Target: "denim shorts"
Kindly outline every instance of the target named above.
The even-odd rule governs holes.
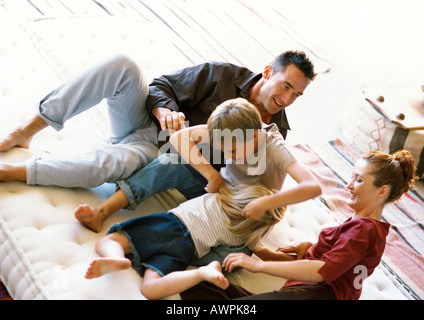
[[[126,256],[131,260],[133,268],[143,277],[146,268],[150,268],[163,276],[172,272],[185,270],[190,264],[193,259],[195,252],[195,247],[190,232],[182,221],[170,211],[165,213],[153,214],[132,219],[122,223],[113,225],[109,230],[108,234],[115,232],[121,233],[129,239],[132,250],[132,252]]]

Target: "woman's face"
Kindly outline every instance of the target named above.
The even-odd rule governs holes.
[[[353,176],[351,182],[347,186],[348,191],[349,189],[350,196],[348,200],[348,205],[356,211],[362,210],[368,207],[371,208],[381,203],[381,187],[376,187],[374,184],[374,175],[370,174],[371,167],[367,161],[361,158],[356,164],[353,170]]]

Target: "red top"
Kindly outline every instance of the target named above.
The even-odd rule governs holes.
[[[361,294],[363,281],[366,277],[369,277],[380,262],[385,246],[390,224],[366,217],[364,218],[350,218],[339,226],[326,228],[322,229],[319,236],[318,242],[309,248],[304,258],[311,260],[321,260],[325,262],[324,266],[318,271],[326,281],[322,284],[330,286],[338,300],[358,300]],[[312,284],[299,281],[289,280],[285,283],[284,287],[302,284]]]

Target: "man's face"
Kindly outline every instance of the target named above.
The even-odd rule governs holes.
[[[259,96],[267,112],[271,114],[275,114],[293,103],[298,97],[302,96],[305,89],[309,85],[310,81],[295,65],[292,64],[287,66],[284,70],[272,73],[272,66],[267,66],[263,74],[265,81],[265,83],[260,91]]]

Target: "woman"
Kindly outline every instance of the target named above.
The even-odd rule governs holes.
[[[378,151],[365,153],[354,167],[352,181],[347,185],[350,195],[347,203],[354,211],[354,215],[339,226],[322,229],[317,244],[303,243],[279,249],[280,252],[296,254],[298,260],[285,262],[265,261],[260,261],[242,254],[229,254],[222,265],[226,271],[231,271],[236,267],[241,267],[251,272],[261,272],[289,279],[279,291],[272,292],[246,297],[252,299],[359,299],[362,289],[362,283],[365,278],[370,276],[380,262],[385,246],[390,224],[381,221],[384,206],[388,203],[394,202],[412,187],[416,179],[414,161],[409,151],[403,150],[390,155]],[[225,291],[205,286],[198,286],[182,294],[183,299],[198,298],[239,298],[250,294],[245,291],[234,288]]]
[[[269,210],[258,220],[247,219],[241,214],[245,205],[257,197],[271,195],[275,193],[260,185],[250,186],[240,185],[236,187],[222,187],[219,193],[207,194],[183,203],[169,212],[150,215],[132,219],[123,223],[112,226],[107,236],[98,241],[96,248],[101,257],[92,262],[86,274],[86,278],[90,279],[98,277],[110,272],[127,269],[133,266],[143,277],[142,293],[145,297],[151,299],[157,299],[175,294],[188,289],[202,281],[208,281],[224,289],[228,286],[228,282],[221,272],[221,265],[215,261],[204,267],[192,270],[186,270],[195,256],[200,258],[208,253],[210,248],[218,245],[235,246],[247,246],[263,259],[293,259],[286,254],[273,252],[259,244],[259,240],[270,230],[272,226],[283,218],[285,210],[281,208]]]

